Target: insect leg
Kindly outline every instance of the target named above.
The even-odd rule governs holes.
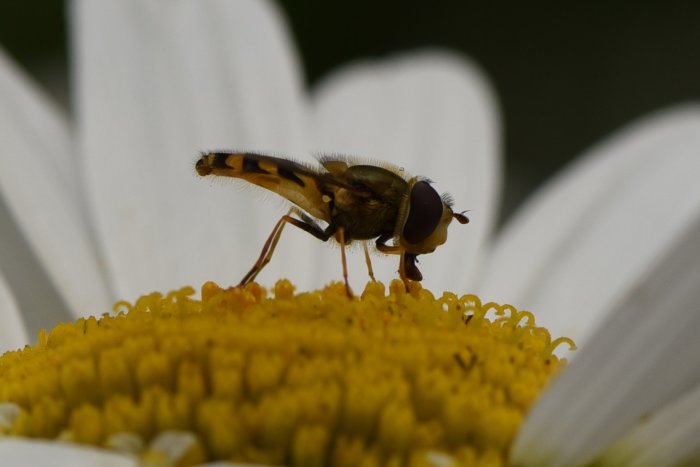
[[[253,281],[258,274],[270,260],[281,234],[285,224],[284,215],[275,225],[271,233],[264,244],[259,257],[250,270],[239,283],[239,287]]]
[[[400,255],[399,271],[398,272],[407,292],[409,291],[408,281],[408,277],[406,273],[406,254],[403,247],[396,245],[386,245],[384,242],[389,239],[384,237],[379,237],[376,241],[376,248],[380,251],[387,254],[396,254]],[[411,261],[410,266],[411,276],[415,276],[412,272],[415,266]]]
[[[398,254],[402,253],[403,249],[399,246],[395,245],[391,246],[384,243],[392,237],[388,236],[380,236],[375,243],[376,248],[381,252],[388,254]]]
[[[242,286],[254,280],[260,272],[270,261],[286,223],[289,223],[309,233],[319,239],[325,242],[332,236],[332,230],[323,231],[317,225],[305,222],[301,220],[291,217],[291,214],[300,212],[296,208],[292,208],[287,215],[281,217],[273,229],[270,235],[263,246],[260,256],[251,269],[243,278],[238,285]]]
[[[363,242],[363,246],[366,264],[367,265],[368,273],[370,277],[372,282],[376,282],[375,276],[374,275],[370,257],[368,249],[367,244],[366,242]]]
[[[348,282],[348,277],[345,248],[346,244],[345,239],[345,233],[344,228],[338,227],[336,234],[336,237],[341,247],[341,259],[343,271],[343,275],[345,286],[346,292],[349,298],[353,298],[353,294]]]
[[[406,292],[410,291],[409,287],[408,280],[406,273],[406,256],[402,250],[400,254],[399,274],[401,279],[404,284]]]

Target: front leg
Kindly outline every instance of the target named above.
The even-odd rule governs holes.
[[[386,245],[386,241],[390,240],[393,237],[389,235],[382,235],[376,239],[375,244],[376,248],[381,252],[388,254],[399,254],[403,252],[403,248],[399,246],[395,245]]]
[[[415,263],[417,262],[417,256],[418,255],[406,252],[404,248],[398,245],[386,245],[385,242],[392,238],[389,236],[380,236],[375,243],[377,249],[382,252],[388,254],[396,254],[400,255],[399,274],[402,281],[403,281],[407,291],[408,291],[408,280],[421,281],[422,279],[422,275]]]

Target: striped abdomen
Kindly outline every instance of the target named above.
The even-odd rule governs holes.
[[[249,153],[235,153],[213,152],[202,155],[196,164],[196,171],[200,176],[213,175],[238,178],[274,192],[285,198],[316,218],[329,222],[330,215],[327,203],[323,201],[323,196],[318,185],[319,174],[301,164],[285,159]]]

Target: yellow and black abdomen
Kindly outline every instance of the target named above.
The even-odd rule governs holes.
[[[200,176],[213,175],[229,177],[241,179],[276,193],[288,200],[309,214],[319,219],[330,222],[330,213],[328,207],[318,186],[320,174],[301,164],[285,159],[251,153],[210,152],[202,155],[195,166],[197,172]]]

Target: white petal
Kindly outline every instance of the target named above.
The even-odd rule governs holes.
[[[454,225],[450,227],[449,240],[433,254],[420,257],[426,287],[440,289],[449,288],[462,290],[479,264],[478,250],[490,233],[496,218],[500,175],[499,121],[493,94],[485,78],[477,67],[461,58],[446,53],[422,52],[402,56],[381,62],[356,64],[332,76],[322,83],[316,93],[314,122],[317,139],[315,144],[319,153],[343,154],[393,163],[414,175],[426,176],[435,181],[438,190],[450,192],[454,197],[456,210],[469,210],[470,224],[466,226]],[[397,276],[398,259],[381,255],[374,263],[379,279],[386,281]],[[367,280],[362,253],[354,255],[356,269],[350,277]],[[338,277],[339,265],[331,270]],[[330,258],[323,263],[337,263]]]
[[[246,273],[281,210],[248,194],[239,193],[228,183],[198,178],[193,168],[200,150],[226,148],[295,154],[303,147],[304,104],[299,72],[287,32],[271,3],[259,0],[176,2],[157,0],[116,0],[96,2],[78,1],[73,11],[77,30],[80,128],[95,219],[120,295],[128,297],[154,289],[167,290],[187,283],[196,285],[208,279],[230,284]]]
[[[189,452],[197,447],[198,443],[198,439],[196,435],[189,431],[170,431],[159,432],[155,438],[151,440],[147,449],[146,458],[150,455],[155,455],[154,457],[160,459],[164,459],[167,465],[177,465]]]
[[[17,419],[20,415],[22,411],[21,407],[15,403],[9,402],[0,402],[0,433],[4,434],[9,432]]]
[[[700,214],[692,224],[674,240],[672,248],[664,252],[635,289],[626,291],[615,311],[601,326],[563,374],[556,380],[530,413],[513,448],[514,464],[519,465],[582,465],[644,419],[700,383],[700,341],[697,337],[700,321],[698,306],[700,302]]]
[[[652,115],[613,136],[606,142],[594,148],[534,196],[508,225],[496,243],[481,293],[483,298],[510,302],[518,307],[534,310],[539,321],[555,335],[568,335],[581,345],[603,317],[636,285],[673,238],[685,229],[700,210],[700,184],[697,177],[700,172],[700,107],[687,106]]]
[[[20,348],[30,342],[15,300],[6,282],[1,270],[0,271],[0,355],[6,351]]]
[[[66,317],[63,299],[74,314],[79,315],[103,311],[111,302],[100,271],[84,208],[84,200],[79,188],[74,151],[65,117],[20,73],[0,50],[0,136],[2,156],[0,160],[0,212],[1,230],[14,238],[17,243],[7,253],[12,256],[13,264],[2,265],[12,287],[19,287],[29,290],[29,296],[21,291],[16,291],[16,296],[33,329],[35,320],[31,315],[64,310],[61,319]],[[43,322],[43,326],[54,325],[56,320],[49,317]],[[3,237],[4,247],[10,249],[9,240]],[[28,272],[20,281],[20,274]],[[61,298],[56,295],[57,288]]]
[[[64,467],[135,467],[139,464],[136,459],[128,456],[91,447],[48,441],[38,441],[5,437],[0,440],[0,459],[2,459],[2,465],[17,467],[32,467],[41,466]]]
[[[154,454],[153,458],[159,461],[166,459],[168,465],[180,465],[181,458],[196,444],[196,437],[188,432],[179,432],[169,431],[158,434],[150,443],[145,453],[142,437],[134,433],[126,432],[117,433],[109,437],[106,443],[110,450],[117,451],[127,454],[131,452],[135,454],[143,453],[140,458],[150,458]],[[262,464],[248,464],[232,463],[224,461],[218,461],[202,464],[197,464],[197,467],[262,467]],[[9,418],[16,417],[17,408],[11,406],[6,409]],[[2,428],[2,408],[0,403],[0,428]],[[146,462],[147,465],[152,465]]]
[[[3,271],[6,288],[11,292],[21,320],[29,336],[35,336],[39,329],[52,327],[59,322],[71,320],[71,315],[65,302],[33,250],[23,232],[15,222],[15,217],[8,207],[0,196],[0,267]]]
[[[700,409],[700,385],[658,412],[653,413],[641,420],[637,427],[622,440],[606,451],[601,460],[604,465],[624,465],[638,467],[670,467],[680,465],[691,465],[693,459],[700,459]]]

